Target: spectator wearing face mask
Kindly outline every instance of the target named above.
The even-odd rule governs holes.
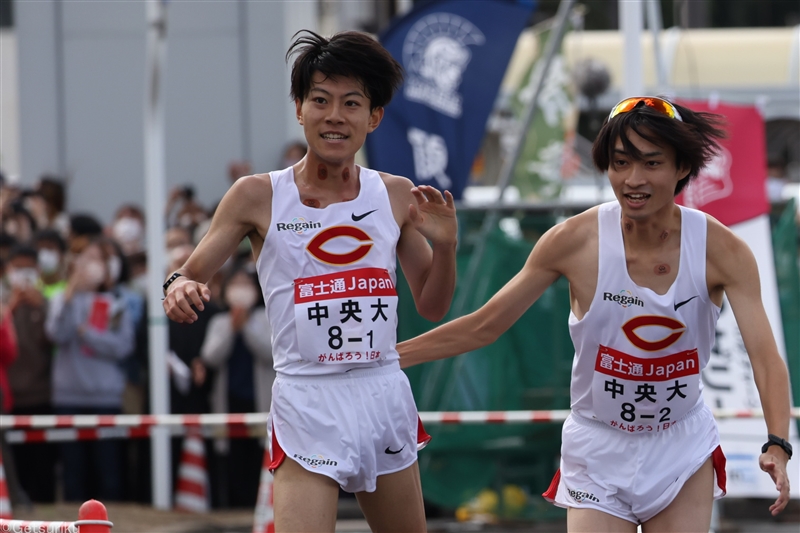
[[[39,254],[35,248],[19,244],[12,249],[7,267],[7,277],[10,287],[8,311],[11,315],[17,336],[17,358],[8,370],[9,383],[14,400],[12,413],[16,415],[53,415],[51,399],[51,381],[52,345],[45,333],[45,320],[48,304],[40,289],[38,262]],[[13,446],[14,460],[22,487],[33,502],[49,503],[55,500],[55,446],[50,443],[28,443]]]
[[[89,239],[71,266],[65,291],[54,296],[51,302],[46,323],[46,331],[56,346],[52,378],[53,405],[57,414],[117,414],[121,413],[125,376],[121,364],[134,350],[134,324],[124,300],[114,293],[109,268],[110,257],[100,239]],[[65,501],[83,501],[91,497],[103,500],[119,500],[122,494],[120,445],[116,439],[64,443],[60,446],[63,465],[64,497]]]
[[[111,226],[110,232],[115,241],[119,244],[125,256],[129,256],[144,251],[144,245],[145,219],[142,209],[137,206],[130,204],[125,204],[118,209],[115,215],[115,219]]]
[[[213,412],[226,413],[265,412],[269,410],[272,384],[275,376],[272,366],[271,329],[263,308],[263,301],[255,275],[240,264],[235,266],[223,284],[222,298],[229,309],[214,316],[211,320],[201,352],[201,359],[193,363],[194,380],[199,384],[206,380],[206,367],[216,370],[211,399]],[[263,456],[263,451],[257,441],[252,439],[235,439],[230,441],[227,456],[227,484],[230,507],[247,507],[255,504],[258,486],[258,464]],[[228,448],[228,443],[222,440],[216,450],[224,456]]]
[[[33,242],[37,252],[37,261],[41,282],[42,293],[49,300],[53,294],[63,291],[66,287],[67,282],[64,276],[64,255],[66,251],[66,243],[58,231],[51,229],[46,229],[38,232],[34,237]]]

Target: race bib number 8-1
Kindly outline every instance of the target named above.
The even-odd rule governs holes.
[[[368,363],[385,358],[395,338],[397,299],[396,287],[387,269],[371,268],[357,269],[295,280],[295,321],[301,355],[304,360],[325,364]]]
[[[641,358],[601,345],[598,350],[592,386],[593,409],[598,418],[613,427],[631,433],[649,433],[667,430],[697,404],[700,394],[700,375],[698,353],[696,349],[654,358]]]

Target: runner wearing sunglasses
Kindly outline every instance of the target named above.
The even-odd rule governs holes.
[[[617,200],[593,208],[553,227],[539,239],[522,270],[481,309],[397,346],[403,367],[472,351],[495,341],[562,275],[569,281],[571,305],[569,327],[576,352],[571,381],[571,414],[563,426],[561,467],[544,497],[567,510],[569,532],[634,532],[640,523],[645,531],[708,532],[713,500],[725,493],[725,461],[713,415],[703,401],[700,373],[709,360],[724,294],[735,314],[752,366],[764,410],[768,439],[759,458],[760,467],[771,476],[780,495],[770,509],[773,515],[784,509],[790,496],[786,466],[791,453],[788,437],[790,407],[788,371],[779,354],[761,299],[756,260],[747,245],[711,216],[677,205],[674,199],[718,150],[717,140],[723,137],[720,116],[692,111],[654,96],[623,99],[611,112],[594,143],[592,154],[596,168],[606,171]]]

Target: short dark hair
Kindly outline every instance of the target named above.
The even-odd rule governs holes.
[[[76,214],[71,217],[70,222],[71,233],[76,236],[97,236],[103,234],[103,229],[100,223],[93,216],[85,214]]]
[[[44,229],[35,233],[32,240],[36,244],[43,242],[48,242],[56,244],[60,251],[63,252],[66,250],[66,243],[64,239],[58,231],[53,229]]]
[[[18,243],[11,248],[8,255],[7,260],[10,261],[18,257],[26,257],[35,261],[39,260],[38,259],[38,251],[30,245],[22,243]]]
[[[340,32],[327,39],[309,30],[302,30],[294,35],[295,40],[287,51],[286,58],[287,63],[293,55],[297,54],[292,67],[290,94],[293,100],[304,101],[310,91],[313,74],[318,71],[328,78],[350,77],[358,80],[362,85],[370,102],[370,109],[384,107],[390,102],[394,92],[402,83],[403,71],[401,66],[381,44],[368,34],[355,31]]]
[[[53,175],[45,174],[40,179],[37,191],[45,200],[50,205],[59,212],[64,211],[66,200],[66,195],[64,181],[58,177]]]
[[[695,112],[685,107],[673,103],[683,120],[671,118],[641,103],[630,111],[618,114],[610,120],[606,119],[592,146],[592,157],[594,164],[599,170],[604,172],[613,164],[614,152],[617,138],[621,139],[626,153],[636,160],[643,161],[643,155],[629,140],[627,132],[632,131],[647,141],[660,146],[668,145],[675,150],[675,165],[679,168],[685,164],[690,167],[690,171],[686,177],[678,181],[674,194],[678,195],[690,181],[697,177],[700,171],[714,156],[720,149],[718,140],[725,138],[724,121],[723,116],[711,113]]]

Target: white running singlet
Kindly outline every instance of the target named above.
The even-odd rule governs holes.
[[[720,310],[709,298],[706,279],[706,247],[707,221],[704,213],[681,206],[680,262],[677,277],[665,295],[660,295],[648,288],[636,286],[628,274],[621,224],[621,208],[616,201],[601,205],[598,212],[599,258],[597,287],[588,312],[580,321],[570,312],[569,329],[576,350],[571,379],[571,409],[574,414],[589,419],[595,419],[629,434],[651,434],[667,430],[695,407],[703,403],[700,373],[707,363],[715,340],[715,326]]]
[[[274,368],[282,375],[317,375],[343,373],[356,368],[362,369],[396,365],[399,357],[396,351],[397,304],[396,277],[396,248],[400,233],[383,180],[376,171],[359,167],[360,192],[354,200],[332,204],[322,209],[303,206],[294,179],[293,167],[270,173],[273,191],[271,223],[256,265],[266,305],[267,316],[272,327]]]

